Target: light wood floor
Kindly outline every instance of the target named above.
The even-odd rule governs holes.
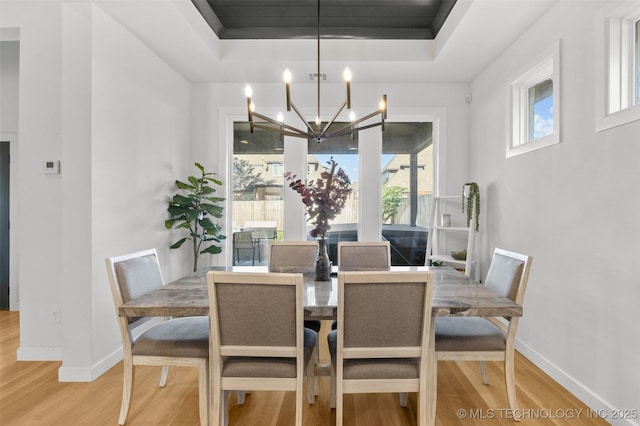
[[[0,426],[27,425],[117,425],[121,397],[122,367],[121,362],[92,383],[59,383],[56,375],[61,362],[18,362],[15,357],[19,344],[19,314],[14,312],[0,311]],[[438,374],[437,426],[471,425],[517,425],[502,411],[508,407],[502,376],[501,363],[488,363],[491,386],[483,386],[476,363],[440,362]],[[166,388],[158,388],[160,369],[153,367],[137,367],[132,404],[126,425],[198,425],[198,394],[195,370],[186,368],[171,368]],[[522,420],[518,425],[607,425],[602,419],[589,418],[587,407],[523,357],[518,355],[516,369],[518,400],[524,414],[547,418]],[[408,408],[399,407],[397,395],[372,394],[345,396],[345,426],[393,426],[416,425],[416,395],[410,395]],[[288,426],[294,424],[293,394],[281,392],[254,392],[247,395],[245,404],[239,407],[232,396],[230,407],[230,425],[257,426]],[[320,381],[320,394],[314,405],[304,404],[303,422],[305,426],[335,425],[335,411],[328,408],[329,382],[324,376]],[[321,359],[327,361],[326,344],[321,349]],[[326,342],[326,328],[322,327],[321,342]],[[566,419],[567,414],[578,418]],[[579,417],[576,410],[583,410]]]

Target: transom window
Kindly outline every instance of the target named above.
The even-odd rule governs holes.
[[[558,41],[549,51],[542,55],[542,59],[532,65],[529,70],[515,78],[510,86],[511,112],[511,129],[506,148],[506,157],[511,157],[559,143],[559,111],[560,99],[559,81],[560,45]]]
[[[640,120],[640,6],[637,0],[629,0],[618,2],[611,2],[612,7],[602,12],[597,21],[598,46],[596,59],[597,63],[597,79],[596,92],[597,100],[596,129],[600,131],[634,121]]]

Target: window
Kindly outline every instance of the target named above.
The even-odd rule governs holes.
[[[640,20],[636,22],[635,29],[636,34],[635,41],[635,55],[636,59],[635,64],[635,72],[636,80],[635,78],[636,94],[636,102],[635,100],[636,105],[640,105]]]
[[[596,100],[597,104],[596,129],[600,131],[640,119],[640,7],[636,0],[613,3],[616,8],[604,11],[598,19],[597,74],[597,80]]]
[[[388,122],[382,137],[382,200],[382,238],[390,242],[392,265],[424,265],[427,241],[429,208],[433,191],[433,124],[429,122]]]
[[[251,133],[247,122],[234,122],[234,131],[232,175],[233,198],[231,209],[233,232],[252,232],[253,240],[255,244],[255,259],[252,245],[248,250],[240,244],[236,247],[236,239],[227,234],[228,238],[233,244],[233,264],[266,264],[268,243],[274,236],[271,230],[275,227],[277,236],[283,230],[283,174],[284,168],[283,139],[268,132]]]
[[[560,99],[559,80],[560,46],[558,41],[550,51],[543,54],[541,59],[526,72],[516,78],[510,86],[511,114],[511,128],[510,135],[507,141],[506,156],[511,157],[559,143],[559,111]]]

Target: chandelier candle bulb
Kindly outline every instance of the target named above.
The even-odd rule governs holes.
[[[247,103],[248,121],[252,123],[252,113],[251,115],[252,109],[252,99],[251,101],[252,93],[252,89],[251,87],[248,83],[245,88],[245,94],[247,98]],[[252,134],[253,132],[253,126],[252,128]]]
[[[287,111],[291,111],[290,89],[290,85],[292,78],[291,72],[287,67],[284,72],[284,79],[286,91],[286,99]]]
[[[346,82],[346,108],[351,109],[350,85],[350,83],[352,76],[350,69],[347,66],[344,70],[343,75],[344,79]]]

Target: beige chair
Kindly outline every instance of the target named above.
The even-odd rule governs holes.
[[[318,245],[317,241],[271,241],[269,251],[269,272],[315,273],[315,260],[317,253]],[[318,385],[314,375],[309,376],[309,385],[313,391],[308,393],[308,402],[311,404],[315,402],[315,395],[318,395]],[[304,320],[304,327],[313,330],[317,333],[321,330],[321,320]],[[319,349],[313,353],[314,365],[319,365]]]
[[[343,421],[343,395],[353,393],[418,392],[418,426],[424,426],[427,421],[427,382],[436,378],[426,376],[430,373],[428,356],[430,334],[433,281],[431,272],[400,272],[383,271],[379,272],[338,272],[338,329],[329,333],[328,339],[333,367],[336,373],[336,425],[341,426]]]
[[[372,242],[361,242],[345,241],[338,243],[338,266],[340,271],[357,270],[383,270],[388,269],[391,265],[390,246],[388,241]]]
[[[213,425],[225,425],[229,391],[255,390],[260,391],[295,391],[295,425],[300,426],[302,422],[303,377],[313,351],[317,346],[317,335],[314,331],[303,328],[303,274],[219,272],[213,271],[207,275],[210,312],[210,348],[211,396],[210,414]]]
[[[199,411],[201,425],[208,425],[208,376],[209,324],[208,317],[191,317],[166,320],[162,318],[131,318],[119,316],[119,309],[121,305],[148,292],[164,285],[156,251],[152,249],[126,255],[105,259],[123,343],[124,374],[122,400],[119,422],[120,426],[125,423],[129,408],[133,389],[133,366],[139,365],[163,366],[160,382],[161,387],[165,387],[169,366],[192,367],[198,368],[199,394]],[[138,337],[134,338],[140,331],[143,331]]]
[[[481,375],[485,384],[489,384],[486,372],[486,361],[503,361],[506,387],[509,404],[512,411],[517,409],[516,389],[514,371],[514,344],[519,318],[437,317],[435,323],[435,348],[437,360],[458,361],[466,361],[475,360],[480,362]],[[507,297],[521,306],[523,302],[532,261],[532,257],[500,249],[495,250],[485,282],[486,286],[492,289],[501,296]]]
[[[283,272],[312,273],[315,271],[315,260],[318,248],[318,241],[271,241],[269,251],[269,271],[274,272]]]

